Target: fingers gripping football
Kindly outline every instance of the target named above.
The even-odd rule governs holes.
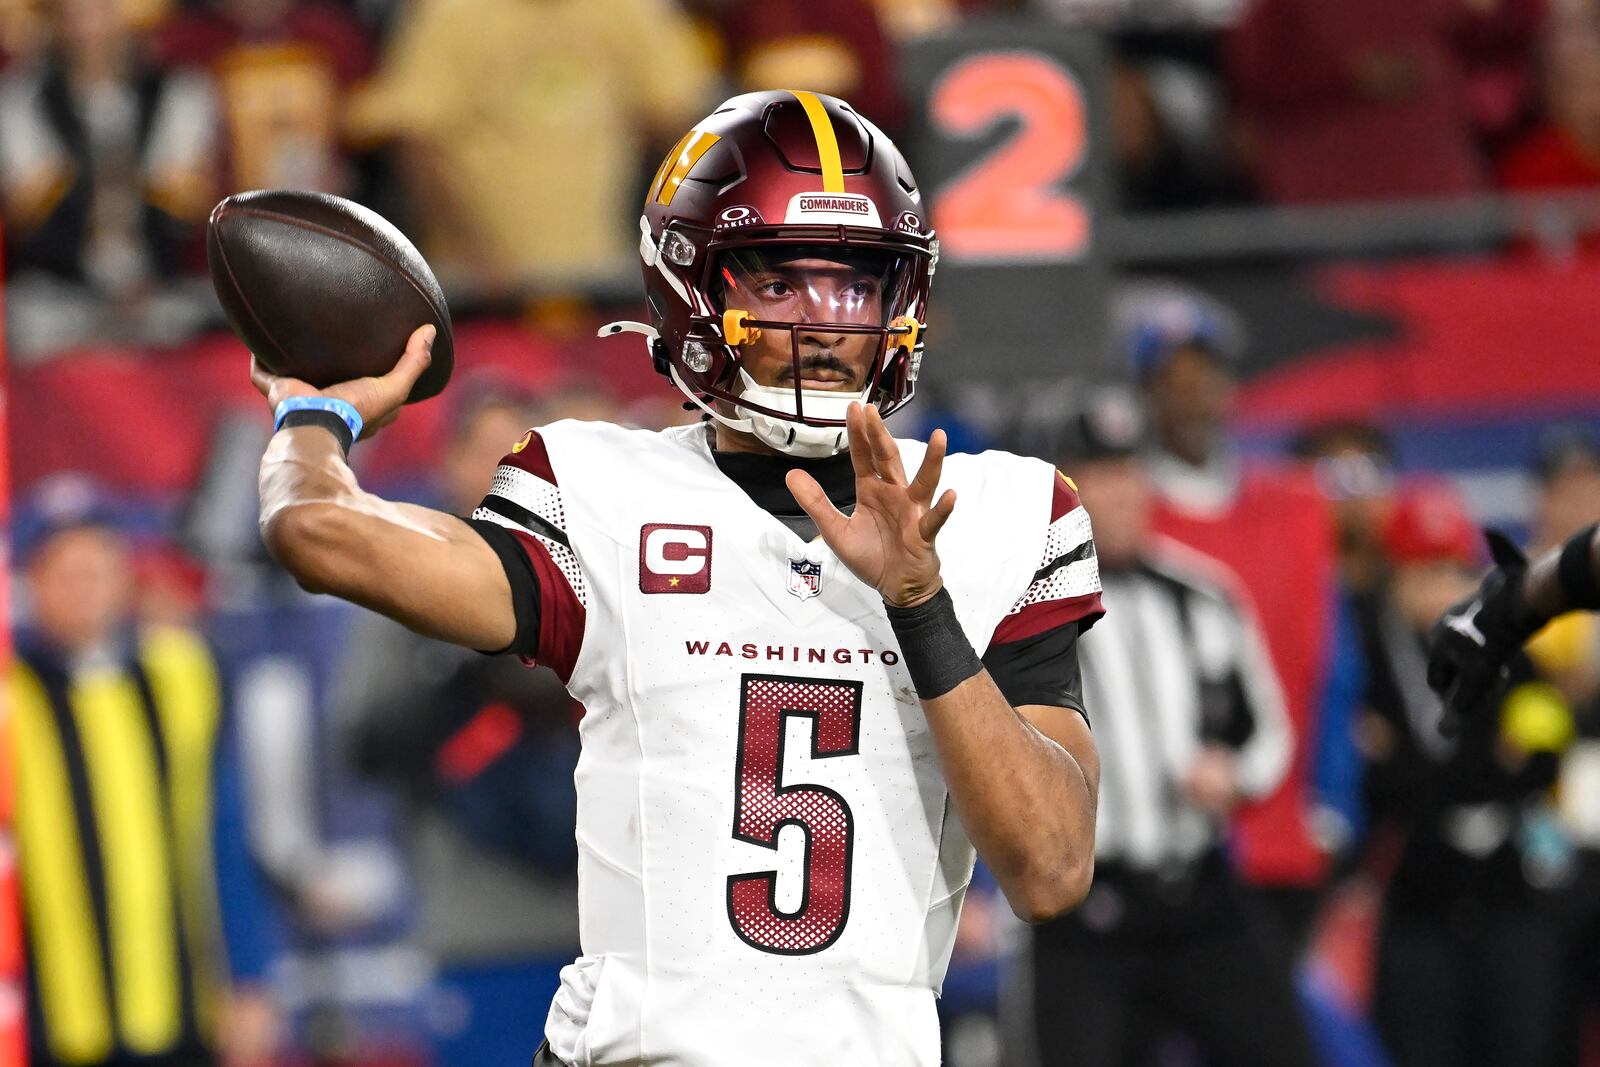
[[[302,396],[323,396],[343,400],[354,406],[364,421],[363,438],[369,437],[395,420],[417,380],[430,364],[432,347],[437,331],[433,325],[423,325],[411,333],[405,349],[393,368],[383,375],[359,378],[320,390],[297,378],[274,375],[253,357],[251,367],[251,382],[274,410],[285,399]]]
[[[825,542],[857,577],[874,587],[888,603],[910,607],[935,595],[943,585],[934,541],[953,511],[956,493],[949,489],[935,500],[947,444],[944,431],[934,431],[919,472],[908,481],[898,448],[876,408],[852,403],[847,413],[847,431],[856,479],[856,508],[849,517],[841,513],[810,474],[797,470],[789,472],[786,482],[799,504],[813,520]]]

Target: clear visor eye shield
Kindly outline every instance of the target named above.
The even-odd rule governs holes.
[[[738,355],[730,397],[755,435],[791,454],[831,454],[844,448],[845,412],[851,402],[867,402],[880,395],[884,376],[899,365],[896,356],[902,351],[913,360],[921,325],[912,315],[895,313],[908,307],[910,270],[904,256],[880,252],[844,253],[835,248],[755,247],[725,252],[714,265],[715,275],[709,288],[721,310],[719,324],[723,342]],[[691,339],[684,347],[685,364],[693,371],[711,368],[710,353]],[[765,385],[753,376],[750,368],[761,356]],[[765,360],[782,361],[775,373]],[[915,376],[914,366],[900,372]]]

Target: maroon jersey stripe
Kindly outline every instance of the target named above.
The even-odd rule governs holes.
[[[569,680],[582,643],[586,622],[586,610],[544,543],[537,538],[517,530],[510,530],[528,554],[538,580],[540,595],[540,610],[537,663],[552,669],[564,683]]]
[[[501,460],[502,464],[519,468],[553,484],[557,482],[545,444],[537,431],[529,430],[513,449]]]
[[[990,644],[1002,644],[1026,639],[1070,622],[1085,622],[1085,628],[1104,613],[1100,591],[1089,594],[1031,604],[1014,614],[1006,616],[997,626]]]

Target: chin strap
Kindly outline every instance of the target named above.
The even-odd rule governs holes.
[[[736,419],[725,416],[706,403],[703,399],[685,384],[679,375],[674,365],[670,369],[670,376],[673,383],[693,405],[717,421],[736,431],[754,435],[756,431],[752,421],[748,417]]]

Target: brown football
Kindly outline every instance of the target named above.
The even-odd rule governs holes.
[[[207,237],[209,268],[218,298],[235,332],[269,371],[302,379],[318,388],[392,369],[415,328],[431,322],[437,329],[431,363],[410,392],[408,404],[432,397],[445,387],[454,365],[451,321],[442,290],[421,254],[393,225],[372,210],[333,195],[295,190],[265,190],[232,195],[219,202],[210,216]]]

